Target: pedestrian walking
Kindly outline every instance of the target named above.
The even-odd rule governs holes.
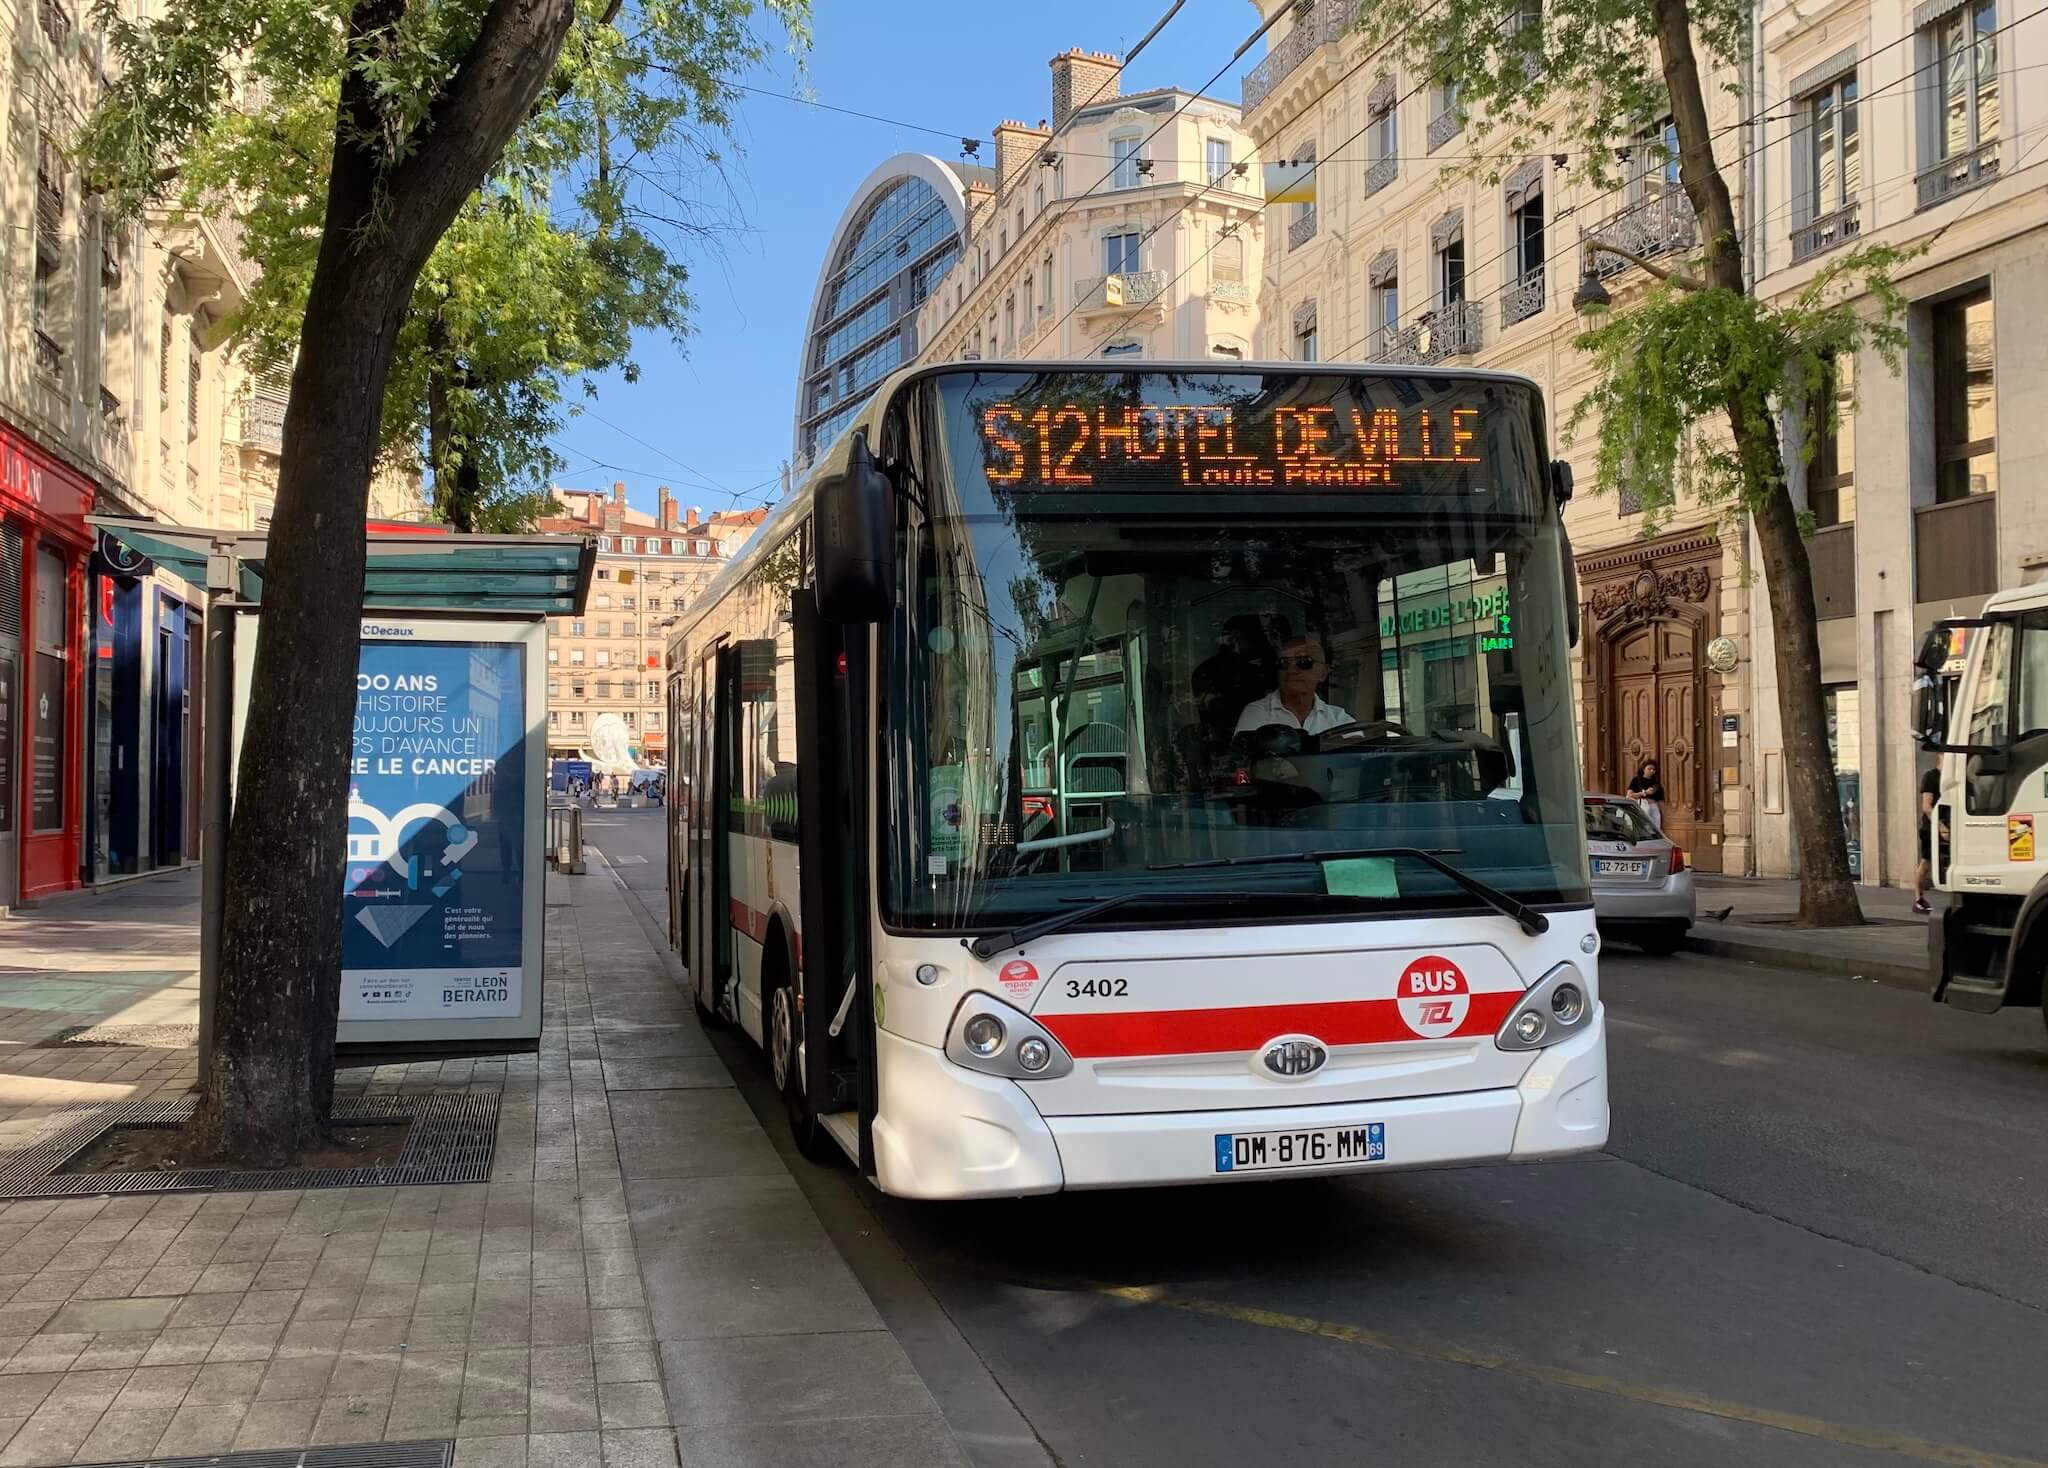
[[[1915,900],[1912,909],[1918,914],[1929,914],[1933,911],[1926,896],[1932,885],[1932,867],[1939,795],[1939,767],[1931,766],[1922,777],[1919,788],[1919,858],[1914,877]],[[1944,826],[1938,834],[1946,840],[1947,832]]]
[[[1635,800],[1655,829],[1662,832],[1662,806],[1666,798],[1657,760],[1653,757],[1644,757],[1628,785],[1627,794]]]

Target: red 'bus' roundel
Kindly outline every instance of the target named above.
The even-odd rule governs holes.
[[[1470,1010],[1471,989],[1462,971],[1454,961],[1438,955],[1426,955],[1409,962],[1398,980],[1396,1001],[1404,1021],[1416,1035],[1426,1038],[1445,1038],[1457,1032]]]

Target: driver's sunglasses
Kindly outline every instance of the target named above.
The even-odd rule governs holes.
[[[1291,658],[1283,657],[1279,659],[1279,668],[1284,669],[1292,669],[1306,671],[1322,665],[1323,661],[1320,657],[1306,656],[1296,656]]]

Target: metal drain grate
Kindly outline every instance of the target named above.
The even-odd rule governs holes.
[[[34,1048],[109,1047],[161,1049],[179,1049],[197,1046],[200,1027],[193,1025],[144,1025],[98,1024],[66,1028],[38,1042]]]
[[[332,1117],[336,1122],[412,1122],[398,1161],[383,1165],[271,1171],[241,1171],[224,1168],[137,1172],[58,1174],[58,1170],[112,1127],[178,1127],[192,1116],[196,1102],[188,1098],[127,1103],[60,1115],[51,1121],[41,1141],[22,1151],[0,1155],[0,1200],[217,1191],[230,1192],[424,1185],[488,1181],[494,1146],[499,1097],[495,1092],[337,1098]]]
[[[161,1457],[92,1465],[85,1468],[449,1468],[453,1455],[453,1441],[442,1440],[259,1451],[190,1457]]]

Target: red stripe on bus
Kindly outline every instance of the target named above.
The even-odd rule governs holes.
[[[758,943],[765,943],[768,929],[769,917],[767,913],[754,910],[736,898],[730,898],[729,903],[729,921],[731,926]]]
[[[1033,1016],[1077,1058],[1249,1052],[1283,1034],[1306,1034],[1330,1046],[1412,1041],[1420,1038],[1405,1022],[1394,999],[1367,1000],[1149,1012],[1040,1014]],[[1524,991],[1474,992],[1464,1022],[1451,1038],[1494,1034]]]

